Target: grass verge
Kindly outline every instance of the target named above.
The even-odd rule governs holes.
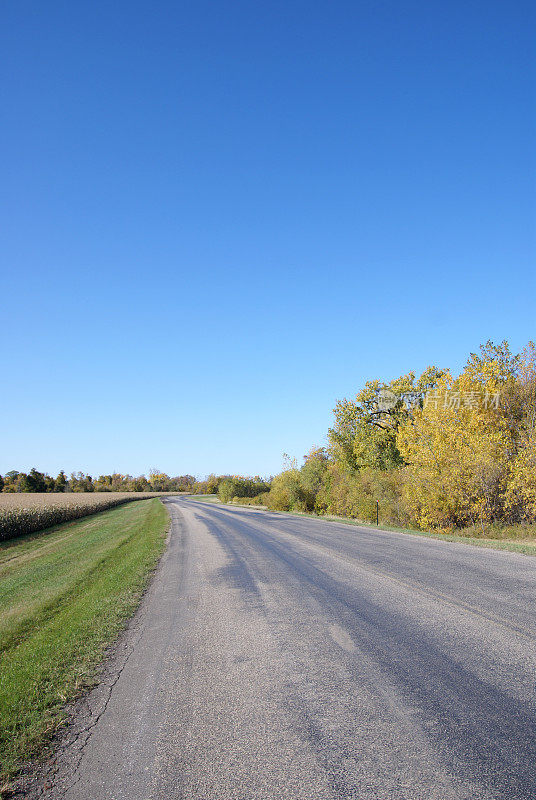
[[[188,495],[188,499],[207,503],[221,503],[217,494],[212,494],[208,495]]]
[[[106,648],[114,639],[137,605],[150,573],[164,548],[169,515],[158,499],[140,501],[57,527],[40,536],[36,534],[0,544],[0,786],[10,780],[26,760],[37,755],[45,742],[63,721],[65,704],[93,684]]]

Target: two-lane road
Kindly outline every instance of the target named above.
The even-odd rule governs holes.
[[[146,597],[100,687],[89,696],[85,715],[79,714],[59,755],[46,797],[74,800],[190,800],[329,800],[344,798],[415,800],[525,800],[536,798],[536,560],[531,557],[309,519],[202,503],[185,499],[168,499],[173,522],[169,545]]]

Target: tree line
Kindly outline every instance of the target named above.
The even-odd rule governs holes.
[[[55,478],[32,467],[29,473],[13,470],[0,477],[0,491],[7,493],[47,493],[76,492],[80,493],[95,492],[182,492],[196,494],[218,494],[224,502],[228,502],[235,497],[252,498],[270,489],[270,479],[255,477],[210,474],[206,479],[200,480],[189,474],[172,477],[158,470],[151,470],[148,475],[134,476],[117,473],[102,475],[96,478],[82,472],[74,472],[68,477],[63,469]]]
[[[137,477],[117,473],[102,475],[96,478],[82,472],[73,472],[68,478],[64,470],[60,471],[56,478],[32,468],[29,473],[13,470],[0,477],[0,492],[33,492],[40,493],[55,492],[141,492],[192,491],[197,482],[195,477],[191,475],[186,475],[171,477],[157,470],[151,470],[148,476],[142,475]]]

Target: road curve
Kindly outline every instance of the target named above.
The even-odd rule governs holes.
[[[141,607],[103,678],[75,719],[39,792],[42,797],[72,800],[268,800],[334,800],[341,797],[368,800],[533,800],[536,795],[536,601],[536,560],[526,556],[316,520],[173,498],[166,501],[172,520],[171,540]]]

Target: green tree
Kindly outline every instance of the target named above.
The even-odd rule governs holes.
[[[94,488],[92,477],[83,473],[79,471],[78,473],[71,473],[70,485],[73,492],[91,492],[95,491],[95,486]]]
[[[227,503],[231,501],[235,495],[235,484],[232,478],[226,478],[220,482],[218,489],[218,494],[219,498],[223,503]]]
[[[55,480],[54,485],[54,491],[58,493],[65,492],[67,487],[67,479],[65,474],[62,469]]]
[[[42,493],[46,492],[45,475],[34,468],[32,468],[29,474],[22,474],[23,476],[20,483],[20,491],[27,493]]]
[[[353,472],[366,467],[381,469],[397,468],[403,464],[404,460],[398,448],[396,439],[399,426],[411,417],[415,406],[422,407],[423,397],[426,392],[435,387],[443,371],[433,366],[426,369],[418,379],[413,371],[386,384],[377,380],[368,381],[353,401],[346,399],[338,402],[334,410],[335,422],[328,432],[331,450],[336,461]]]

